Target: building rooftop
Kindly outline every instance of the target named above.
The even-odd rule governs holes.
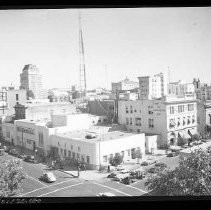
[[[103,141],[107,141],[111,140],[118,139],[135,135],[141,135],[139,134],[134,134],[127,132],[117,131],[109,132],[104,134],[100,134],[91,130],[79,130],[77,131],[69,132],[57,134],[55,135],[57,136],[65,138],[68,138],[74,140],[84,141],[92,143],[102,142]]]

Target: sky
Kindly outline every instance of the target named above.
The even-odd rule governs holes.
[[[195,76],[203,82],[211,83],[211,8],[207,7],[194,8],[184,7],[176,7],[174,8],[124,8],[84,9],[80,9],[84,42],[85,60],[87,80],[87,88],[92,89],[98,87],[102,87],[111,88],[111,82],[117,82],[126,78],[126,75],[130,80],[138,81],[137,77],[156,74],[161,72],[168,73],[168,66],[170,70],[170,81],[176,81],[191,82]],[[26,10],[0,10],[0,86],[12,85],[20,86],[20,74],[25,64],[32,64],[37,66],[43,76],[43,88],[68,88],[75,84],[79,84],[79,32],[78,9],[30,9]]]

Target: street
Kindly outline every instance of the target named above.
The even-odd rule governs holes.
[[[87,196],[91,197],[96,196],[100,193],[106,192],[110,192],[117,196],[139,196],[148,194],[147,189],[144,185],[146,178],[130,185],[125,185],[121,183],[113,181],[110,179],[106,178],[95,180],[85,180],[71,175],[58,170],[52,170],[57,179],[55,183],[46,183],[39,180],[39,178],[44,172],[51,171],[48,167],[40,163],[36,164],[25,162],[21,159],[21,163],[28,176],[22,183],[22,191],[19,197],[87,197]],[[158,162],[163,162],[172,168],[178,165],[178,156],[173,158],[165,157],[161,158]],[[10,159],[15,158],[9,154],[5,154],[4,159]],[[149,166],[151,167],[154,165]]]

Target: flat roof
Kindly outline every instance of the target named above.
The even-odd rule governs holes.
[[[94,143],[105,141],[113,140],[136,135],[140,135],[141,134],[136,134],[127,132],[117,131],[109,132],[104,134],[100,134],[96,132],[89,130],[79,130],[77,131],[68,132],[64,133],[56,134],[53,136],[57,136],[65,138],[69,138],[73,140],[78,140],[87,142]],[[90,134],[97,137],[89,139],[88,139],[84,137],[88,134]]]

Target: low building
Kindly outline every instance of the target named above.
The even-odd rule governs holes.
[[[141,153],[143,158],[145,155],[145,134],[134,134],[123,132],[117,131],[105,133],[101,133],[95,132],[91,130],[79,130],[74,132],[70,132],[53,135],[52,134],[51,139],[52,151],[58,155],[63,158],[67,157],[86,162],[89,168],[95,169],[102,165],[109,166],[109,157],[114,157],[117,152],[123,155],[123,161],[128,161],[132,159],[136,158],[135,154],[138,149]]]
[[[140,133],[150,133],[158,135],[158,146],[165,146],[169,144],[174,145],[179,137],[190,138],[193,134],[197,133],[197,124],[196,120],[197,116],[197,100],[193,98],[192,99],[180,98],[176,98],[162,97],[164,98],[153,100],[147,100],[147,99],[132,101],[118,101],[118,122],[123,125],[127,127],[128,131]]]

